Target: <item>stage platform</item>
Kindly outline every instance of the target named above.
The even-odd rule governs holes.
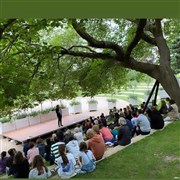
[[[96,117],[101,115],[101,113],[104,113],[104,115],[108,115],[109,114],[109,110],[107,109],[99,109],[101,110],[91,112],[87,111],[84,112],[80,114],[71,114],[62,118],[63,127],[58,127],[58,120],[56,119],[41,123],[36,125],[30,126],[13,131],[5,133],[1,136],[8,138],[8,139],[17,141],[18,143],[22,143],[28,139],[34,139],[38,137],[46,135],[58,130],[60,128],[62,128],[74,125],[83,121],[87,119],[91,116],[92,116]]]

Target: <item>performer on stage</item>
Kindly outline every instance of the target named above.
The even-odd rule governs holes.
[[[58,124],[59,128],[61,126],[63,126],[62,123],[62,110],[58,104],[56,107],[56,112],[58,119]]]

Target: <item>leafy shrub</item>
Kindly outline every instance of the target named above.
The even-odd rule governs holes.
[[[4,118],[0,118],[0,122],[3,123],[10,122],[12,120],[8,117],[2,117]]]
[[[129,95],[129,98],[132,99],[137,100],[138,98],[138,96],[133,94]]]
[[[33,116],[33,117],[38,115],[42,112],[38,111],[34,111],[30,113],[29,116]]]
[[[108,102],[116,103],[118,101],[115,99],[107,99]]]
[[[18,115],[17,114],[16,119],[22,119],[27,117],[29,115],[27,113],[23,113]]]
[[[97,104],[98,102],[98,101],[94,99],[91,99],[87,102],[90,104]]]
[[[80,105],[81,103],[78,101],[72,100],[74,101],[71,101],[70,105],[72,106],[76,105]]]

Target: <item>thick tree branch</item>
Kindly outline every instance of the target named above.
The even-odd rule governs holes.
[[[100,58],[104,60],[106,59],[117,60],[117,56],[114,56],[108,53],[101,53],[93,52],[95,53],[91,52],[90,53],[88,52],[77,51],[67,50],[61,50],[60,54],[63,55],[70,55],[75,57],[79,57],[88,58],[96,59]]]
[[[146,19],[140,19],[138,25],[135,36],[134,36],[133,40],[132,40],[127,48],[125,55],[125,59],[128,60],[131,54],[132,50],[136,47],[140,40],[142,36],[144,27],[145,27],[146,23]]]
[[[160,64],[163,66],[170,66],[170,51],[167,45],[167,43],[165,39],[164,38],[161,25],[161,21],[160,19],[156,19],[155,22],[155,27],[154,34],[158,49],[160,56]]]
[[[107,60],[108,59],[116,61],[120,66],[134,70],[144,73],[154,78],[154,74],[153,71],[155,70],[159,67],[158,65],[154,65],[149,63],[138,62],[138,61],[132,58],[131,57],[130,61],[117,61],[116,56],[113,56],[109,54],[95,53],[82,52],[78,51],[66,50],[67,51],[63,50],[60,52],[64,55],[70,55],[76,57],[89,58],[94,59],[98,59],[98,58],[103,60]]]
[[[73,20],[72,21],[72,25],[76,32],[84,39],[88,42],[91,47],[102,48],[106,48],[114,50],[116,52],[117,56],[120,61],[124,59],[124,55],[123,48],[120,46],[112,42],[104,41],[99,41],[95,39],[86,32],[85,33],[84,29],[79,26],[75,19]]]
[[[4,32],[6,28],[10,26],[16,19],[9,19],[0,29],[0,41],[2,38],[3,32]]]
[[[91,52],[95,53],[95,51],[90,48],[86,46],[73,46],[68,49],[68,50],[72,50],[74,48],[83,48],[87,49]]]
[[[143,31],[142,38],[143,40],[148,43],[152,45],[158,46],[157,45],[155,39],[156,38],[153,38],[148,35],[144,32]]]
[[[158,46],[157,45],[155,39],[156,38],[153,38],[145,33],[146,32],[143,32],[142,37],[143,40],[148,43],[152,45]],[[147,22],[145,27],[144,30],[144,31],[148,31],[152,33],[153,33],[153,30],[154,26],[148,22]],[[134,19],[126,19],[129,21],[134,23],[138,25],[139,21],[140,20]]]

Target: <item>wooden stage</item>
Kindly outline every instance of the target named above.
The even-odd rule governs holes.
[[[38,124],[31,126],[25,127],[27,128],[22,128],[17,130],[5,133],[1,136],[11,139],[9,140],[14,140],[20,143],[22,143],[28,139],[34,139],[41,136],[49,134],[59,129],[58,125],[58,121],[59,120],[55,119],[53,120],[52,120]],[[109,110],[107,109],[102,109],[100,110],[91,112],[87,111],[84,112],[80,114],[71,114],[62,118],[63,128],[66,127],[79,123],[87,119],[91,116],[92,116],[96,117],[101,115],[101,113],[104,113],[104,115],[108,115],[109,114]],[[62,128],[61,126],[60,128]]]

